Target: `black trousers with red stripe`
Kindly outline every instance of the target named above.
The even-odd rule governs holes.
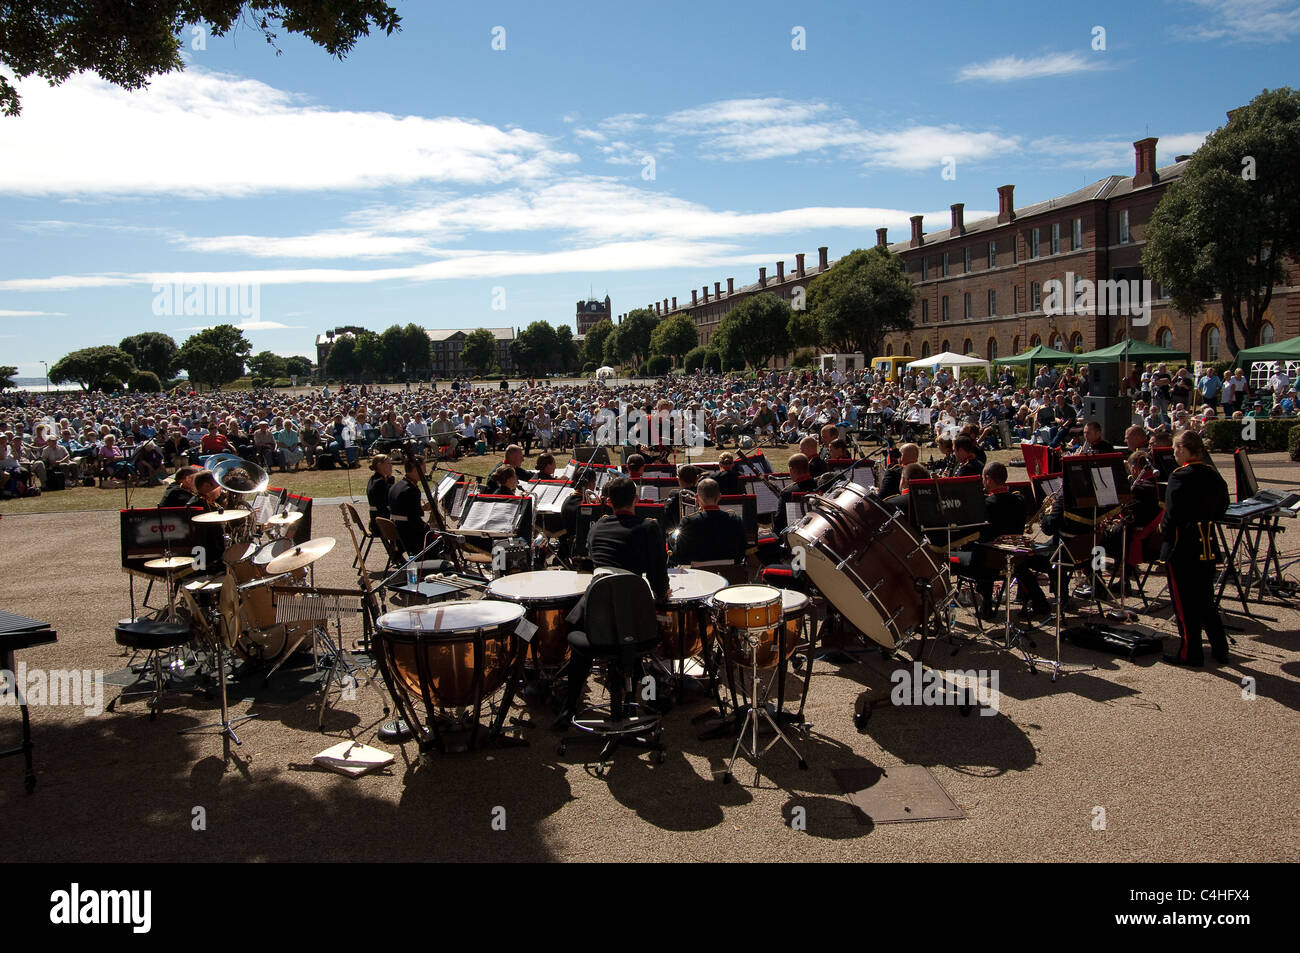
[[[1181,643],[1178,655],[1180,660],[1195,663],[1202,662],[1204,658],[1201,634],[1203,629],[1210,643],[1212,654],[1224,658],[1228,652],[1228,642],[1220,614],[1215,601],[1217,566],[1212,562],[1178,562],[1171,560],[1166,566]]]

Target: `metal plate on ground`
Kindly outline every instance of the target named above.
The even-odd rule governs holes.
[[[924,821],[965,819],[966,815],[953,801],[927,767],[912,765],[901,765],[882,770],[874,768],[833,769],[832,774],[847,796],[847,800],[857,808],[869,823],[880,824]]]

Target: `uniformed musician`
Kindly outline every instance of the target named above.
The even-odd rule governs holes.
[[[816,481],[811,475],[808,458],[803,453],[795,453],[790,456],[787,463],[791,483],[780,492],[777,510],[773,515],[772,525],[774,533],[779,537],[788,526],[787,504],[795,502],[795,494],[816,492]]]
[[[404,467],[404,478],[395,482],[388,490],[390,517],[396,525],[406,556],[414,556],[424,549],[428,527],[424,519],[424,512],[429,506],[422,494],[420,476],[420,461],[414,456],[407,456]]]
[[[980,543],[986,543],[1003,536],[1023,536],[1027,517],[1027,503],[1021,495],[1007,486],[1007,470],[1004,464],[992,461],[985,466],[982,476],[986,504],[987,524],[980,531]],[[974,578],[980,598],[979,611],[983,619],[992,620],[998,617],[992,603],[993,582],[1000,576],[998,562],[1005,558],[992,555],[976,546],[955,554],[963,573]]]
[[[900,491],[903,469],[911,464],[919,463],[920,448],[918,444],[909,442],[902,445],[899,449],[899,462],[895,465],[887,468],[882,478],[878,493],[879,498],[884,499],[897,495]]]
[[[983,469],[979,461],[977,453],[977,446],[974,439],[968,435],[962,434],[954,442],[954,453],[957,464],[955,476],[960,477],[978,476],[982,475]]]
[[[391,518],[389,499],[389,491],[395,482],[392,459],[386,454],[380,453],[372,456],[370,464],[373,474],[367,483],[366,494],[369,509],[370,529],[374,533],[374,520],[378,517]]]
[[[194,477],[202,471],[201,467],[189,465],[180,467],[174,475],[174,482],[166,491],[158,504],[160,508],[175,507],[185,507],[200,504],[194,493]]]
[[[692,464],[686,464],[679,468],[677,474],[679,486],[669,494],[665,502],[665,527],[670,530],[675,529],[681,522],[683,492],[693,497],[697,484],[703,472],[700,468]]]
[[[738,564],[744,560],[747,548],[747,540],[743,521],[734,514],[720,509],[718,504],[722,494],[717,482],[708,477],[699,481],[696,492],[700,511],[682,521],[673,552],[673,560],[676,565],[685,566],[701,562],[727,562]]]

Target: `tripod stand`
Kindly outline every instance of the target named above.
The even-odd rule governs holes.
[[[221,719],[216,722],[178,730],[180,734],[198,733],[218,729],[226,745],[230,739],[237,745],[243,745],[233,728],[236,724],[258,717],[254,714],[239,716],[232,719],[229,714],[226,684],[225,650],[227,643],[232,644],[239,633],[240,605],[237,584],[232,574],[227,574],[222,586],[219,604],[221,629],[215,640],[216,659],[215,672],[218,683],[221,708]]]

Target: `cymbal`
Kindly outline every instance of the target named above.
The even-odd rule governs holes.
[[[198,523],[223,523],[246,519],[251,515],[249,510],[242,509],[228,509],[228,510],[204,512],[193,517],[191,522]]]
[[[273,515],[266,521],[267,525],[291,525],[302,519],[303,515],[302,511],[294,511],[286,513]]]
[[[333,537],[321,537],[311,539],[287,551],[271,560],[266,567],[266,571],[273,575],[292,571],[303,568],[318,560],[334,548],[336,541]]]
[[[172,556],[170,557],[161,557],[150,560],[145,563],[145,568],[156,569],[170,570],[182,568],[186,568],[193,565],[194,561],[193,557],[187,556]]]

